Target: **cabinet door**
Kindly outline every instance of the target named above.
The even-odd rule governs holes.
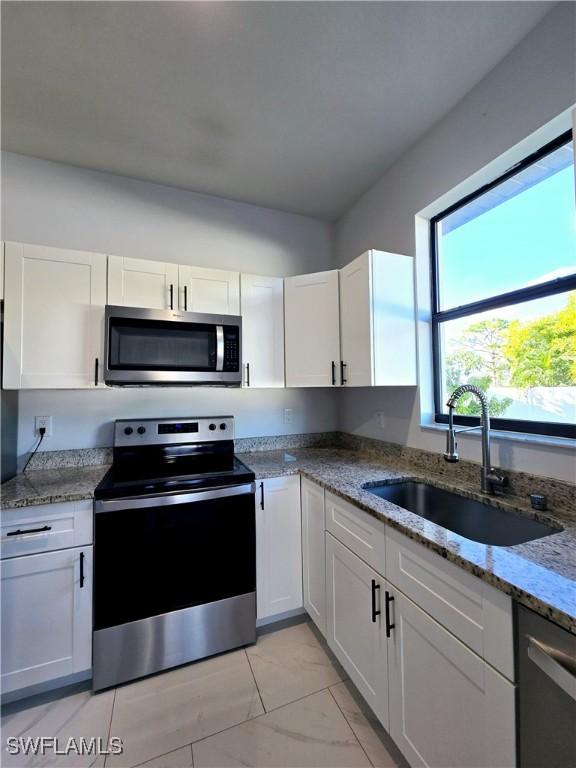
[[[323,635],[326,635],[326,596],[325,563],[325,521],[324,490],[319,486],[302,477],[301,483],[302,527],[303,583],[303,599],[305,609]]]
[[[284,387],[284,322],[283,279],[241,274],[242,349],[242,355],[245,368],[244,386],[267,388]]]
[[[204,313],[240,315],[240,277],[238,272],[189,266],[179,264],[180,310]]]
[[[110,255],[108,259],[108,304],[120,306],[130,306],[154,309],[178,309],[178,264],[139,259],[119,257]]]
[[[302,568],[300,490],[300,476],[290,476],[264,480],[258,485],[256,497],[257,511],[256,521],[257,531],[257,617],[261,619],[280,614],[302,607]]]
[[[339,374],[340,346],[338,296],[338,270],[286,278],[285,283],[285,339],[286,385],[293,387],[316,387],[333,386],[340,382]]]
[[[327,642],[352,680],[383,725],[388,729],[388,665],[384,618],[385,580],[331,535],[327,531],[326,536]]]
[[[2,562],[2,606],[2,692],[8,692],[86,670],[91,666],[92,610],[92,546],[13,558]],[[85,579],[81,587],[81,572]]]
[[[6,302],[5,300],[3,384],[7,389],[34,388],[87,388],[95,385],[103,353],[103,322],[106,297],[106,255],[16,243],[6,243],[5,254]]]
[[[341,383],[347,386],[372,386],[374,379],[373,354],[373,328],[371,262],[370,253],[367,252],[340,270],[339,284],[341,337],[342,379]]]
[[[515,687],[401,593],[394,589],[393,618],[394,627],[389,643],[390,707],[390,734],[411,766],[449,767],[458,768],[497,766],[501,768],[515,766]]]

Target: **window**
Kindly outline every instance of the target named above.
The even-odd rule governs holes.
[[[498,179],[431,219],[432,283],[432,326],[436,422],[447,423],[446,402],[451,392],[462,383],[476,384],[486,393],[493,427],[497,429],[576,438],[576,226],[573,149],[570,131],[521,162]],[[455,409],[456,423],[474,425],[479,423],[479,405],[473,396],[463,396]]]

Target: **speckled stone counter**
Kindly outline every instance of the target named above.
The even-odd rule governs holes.
[[[292,451],[275,451],[263,453],[241,454],[240,458],[254,470],[258,479],[300,473],[362,509],[510,595],[518,601],[576,634],[576,523],[569,520],[564,509],[556,516],[554,512],[537,514],[519,498],[507,499],[481,496],[478,492],[479,484],[451,484],[446,477],[418,470],[402,462],[386,461],[353,451],[338,449],[305,449]],[[510,547],[491,546],[471,541],[372,494],[361,487],[366,484],[407,479],[426,480],[435,485],[494,505],[502,509],[525,514],[551,524],[559,524],[565,530],[535,541]]]
[[[26,507],[44,504],[71,501],[93,498],[95,488],[109,467],[105,464],[96,466],[72,467],[57,469],[35,470],[17,476],[3,484],[0,489],[0,509]]]

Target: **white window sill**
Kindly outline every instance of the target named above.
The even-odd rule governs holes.
[[[573,450],[576,448],[576,440],[569,438],[526,433],[522,433],[494,430],[490,430],[491,439],[522,443],[531,445],[566,449]],[[427,422],[419,424],[422,429],[434,432],[446,432],[447,425]],[[480,430],[465,433],[459,437],[468,437],[480,439],[481,435]],[[456,431],[464,427],[456,425]]]

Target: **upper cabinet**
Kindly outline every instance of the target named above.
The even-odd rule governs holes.
[[[320,387],[337,385],[340,356],[338,289],[338,270],[323,272],[286,278],[285,283],[285,339],[286,387]]]
[[[141,259],[128,258],[110,255],[108,259],[108,303],[117,306],[129,306],[163,310],[178,308],[178,264]]]
[[[240,315],[240,276],[238,272],[190,266],[186,265],[178,265],[179,278],[180,310],[205,313]]]
[[[17,243],[5,243],[5,293],[3,387],[7,389],[34,388],[89,388],[98,384],[103,342],[103,321],[106,298],[106,256],[102,254]]]
[[[282,278],[241,274],[242,351],[242,356],[244,367],[244,386],[266,388],[284,388],[284,282]]]
[[[340,313],[341,357],[340,384],[347,386],[390,386],[413,385],[417,384],[413,257],[373,250],[371,249],[340,270]]]

